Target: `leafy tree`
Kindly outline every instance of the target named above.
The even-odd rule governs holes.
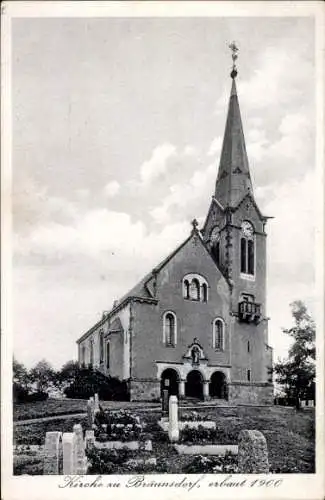
[[[291,336],[294,341],[288,352],[288,359],[279,361],[274,367],[277,382],[283,387],[288,398],[292,398],[296,401],[296,406],[299,410],[300,404],[300,399],[308,397],[312,400],[315,396],[315,323],[309,314],[305,305],[302,301],[296,301],[290,304],[292,312],[294,323],[292,327],[288,329],[283,329],[284,333]]]
[[[80,369],[78,361],[73,360],[69,360],[71,361],[66,362],[62,367],[57,373],[56,382],[58,387],[62,388],[64,386],[70,385],[78,376],[80,372]]]
[[[30,390],[30,381],[29,374],[27,369],[23,364],[19,362],[14,358],[13,361],[13,383],[21,387],[26,390]]]
[[[46,392],[53,383],[55,384],[56,376],[55,372],[50,364],[45,360],[41,360],[32,368],[30,372],[30,376],[31,382],[36,384],[37,390],[41,392]]]

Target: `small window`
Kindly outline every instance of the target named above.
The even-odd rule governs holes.
[[[251,380],[251,370],[249,369],[247,369],[247,381],[250,382]]]
[[[247,341],[247,352],[250,353],[250,341]]]
[[[168,312],[164,314],[163,323],[163,340],[166,346],[175,346],[176,344],[176,318],[175,314],[171,312]]]
[[[214,321],[213,336],[213,345],[216,350],[224,350],[224,323],[222,319],[219,318]]]

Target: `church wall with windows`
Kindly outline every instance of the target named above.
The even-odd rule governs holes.
[[[189,241],[164,267],[159,273],[157,279],[157,305],[134,303],[133,308],[132,331],[132,370],[131,391],[133,399],[141,399],[148,391],[160,397],[160,381],[157,377],[157,361],[165,361],[172,364],[181,364],[189,346],[195,338],[204,347],[204,351],[209,360],[209,365],[229,367],[230,360],[229,345],[229,289],[225,279],[218,270],[210,256],[200,241],[195,240],[198,236]],[[190,274],[200,274],[208,284],[208,298],[206,302],[199,300],[191,300],[184,298],[183,284],[184,278]],[[177,322],[177,340],[174,346],[166,346],[163,329],[164,323],[164,316],[166,312],[172,312]],[[223,349],[216,349],[213,345],[213,323],[217,317],[224,320],[224,340]]]

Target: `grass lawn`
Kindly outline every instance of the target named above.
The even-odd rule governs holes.
[[[13,408],[13,420],[15,421],[57,415],[86,412],[87,400],[74,400],[64,399],[60,400],[56,399],[47,399],[49,400],[27,403],[14,403]]]
[[[48,399],[47,401],[43,401],[26,403],[14,403],[13,408],[13,419],[14,421],[53,416],[78,413],[82,413],[87,411],[87,400],[57,399]],[[105,401],[101,401],[100,404],[105,409],[133,408],[160,407],[160,404],[149,402],[138,403],[134,402]]]
[[[258,429],[265,435],[268,446],[271,471],[275,473],[313,473],[315,469],[315,452],[314,448],[315,440],[315,415],[314,410],[302,411],[298,412],[294,409],[275,406],[268,408],[256,408],[250,407],[202,409],[199,413],[203,413],[210,419],[216,421],[217,426],[220,430],[220,444],[227,440],[228,444],[237,444],[238,433],[243,429]],[[156,472],[183,473],[186,466],[192,461],[194,457],[178,455],[172,446],[168,441],[167,436],[157,425],[159,413],[146,411],[145,406],[140,410],[134,410],[146,424],[146,430],[151,436],[153,444],[152,456],[156,457],[158,466]],[[45,432],[53,430],[59,430],[63,432],[71,432],[74,423],[80,423],[86,428],[86,418],[73,417],[68,419],[60,419],[14,427],[14,443],[29,444],[43,444],[45,439]],[[25,457],[26,464],[22,463],[23,457],[21,459],[20,473],[42,473],[40,472],[28,472],[28,470],[39,471],[41,464],[35,464],[36,458],[32,458],[34,465],[28,465],[28,461]],[[141,473],[141,466],[139,470],[135,469],[131,472]],[[120,472],[124,472],[123,465]]]

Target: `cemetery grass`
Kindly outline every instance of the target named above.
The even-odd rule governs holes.
[[[243,429],[258,429],[265,435],[268,446],[271,471],[275,473],[315,473],[315,437],[314,410],[298,411],[294,409],[274,406],[269,408],[239,407],[235,409],[226,409],[220,408],[199,410],[208,418],[215,421],[221,432],[221,444],[233,444],[237,444],[238,433]],[[194,456],[178,455],[168,440],[167,435],[157,426],[158,413],[144,411],[136,411],[141,420],[146,423],[146,431],[152,440],[153,448],[152,456],[156,457],[158,466],[144,469],[141,465],[132,469],[132,471],[123,465],[115,473],[174,473],[183,473],[186,468],[193,460]],[[22,426],[14,426],[14,443],[25,444],[44,444],[46,431],[59,430],[63,432],[71,432],[74,424],[79,423],[86,429],[86,418],[72,417],[73,418],[39,422]],[[36,455],[30,455],[30,462],[27,455],[15,458],[16,474],[41,474],[42,463],[36,451]],[[141,458],[144,452],[131,452],[130,458]],[[203,472],[198,469],[197,473]]]
[[[16,421],[38,418],[81,413],[86,413],[87,409],[87,400],[79,399],[81,400],[71,399],[47,399],[49,400],[36,402],[22,403],[13,403],[13,420]],[[117,409],[122,408],[130,408],[142,406],[143,407],[147,407],[160,406],[156,403],[149,402],[139,403],[128,402],[108,401],[100,401],[104,409],[109,408]]]

